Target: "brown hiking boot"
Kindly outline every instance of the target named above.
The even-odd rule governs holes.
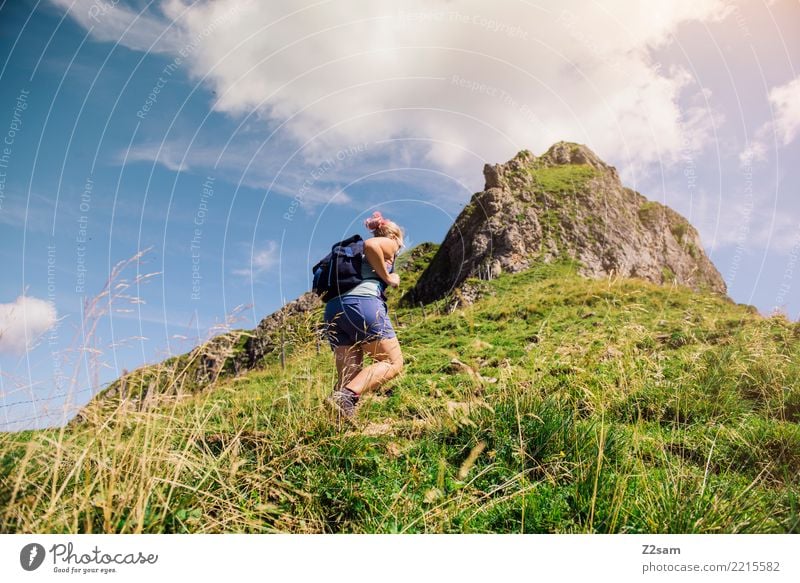
[[[358,395],[348,388],[340,390],[335,390],[331,395],[326,398],[324,402],[340,419],[344,419],[352,422],[355,419]]]

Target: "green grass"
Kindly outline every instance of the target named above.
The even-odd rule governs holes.
[[[687,233],[689,228],[688,222],[684,221],[672,224],[670,228],[671,232],[677,241],[682,244]]]
[[[722,298],[635,280],[588,280],[577,276],[574,264],[555,264],[485,282],[489,293],[472,306],[445,314],[445,302],[419,309],[391,305],[406,359],[406,370],[381,393],[364,398],[357,427],[337,428],[319,405],[335,379],[329,350],[299,334],[284,371],[274,354],[267,357],[264,370],[221,382],[206,393],[165,399],[159,407],[138,411],[121,406],[115,412],[91,415],[81,426],[0,436],[0,530],[7,532],[667,532],[695,533],[796,532],[800,529],[800,326],[779,317],[765,319]],[[454,357],[472,367],[474,375],[450,364]],[[413,270],[402,285],[410,287],[420,270]]]
[[[576,164],[572,165],[563,165],[548,167],[530,167],[528,170],[540,190],[549,193],[570,194],[584,190],[590,180],[596,176],[597,172],[589,164]]]

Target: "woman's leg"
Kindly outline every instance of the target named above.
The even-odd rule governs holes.
[[[363,352],[369,355],[374,361],[370,366],[363,368],[353,377],[343,385],[359,395],[374,388],[396,376],[400,373],[403,367],[403,357],[397,337],[388,339],[383,339],[371,342],[362,343]]]
[[[340,390],[344,387],[358,374],[362,367],[363,359],[363,351],[361,345],[347,345],[334,348],[334,355],[337,373],[337,381],[334,390]]]

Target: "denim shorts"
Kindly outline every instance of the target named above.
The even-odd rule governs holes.
[[[348,346],[363,342],[395,338],[396,334],[387,314],[387,308],[383,300],[377,297],[351,296],[344,295],[333,299],[326,304],[324,318],[326,335],[331,347]]]

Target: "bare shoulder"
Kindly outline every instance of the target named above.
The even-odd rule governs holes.
[[[394,239],[387,237],[380,237],[381,241],[381,246],[388,259],[390,256],[392,259],[399,249],[399,245]]]
[[[381,250],[384,256],[387,260],[393,258],[399,247],[398,243],[394,239],[387,237],[375,236],[365,240],[365,245],[376,248]]]

